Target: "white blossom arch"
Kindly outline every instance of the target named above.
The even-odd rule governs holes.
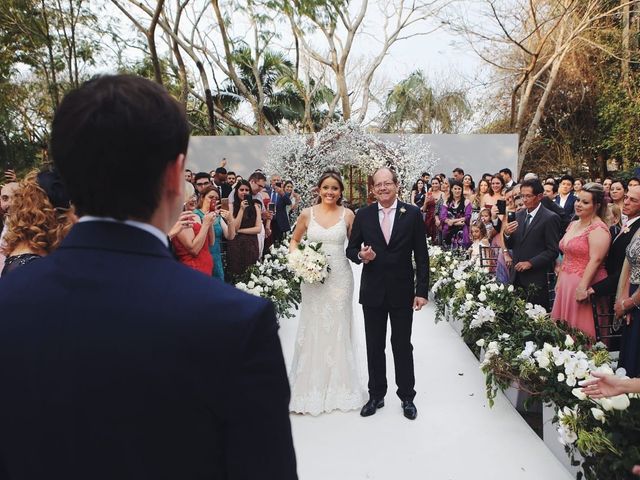
[[[397,173],[404,195],[408,195],[413,184],[423,171],[433,172],[438,160],[433,154],[430,145],[419,135],[402,135],[398,143],[386,142],[372,134],[366,132],[361,126],[351,122],[340,121],[331,124],[321,131],[312,135],[287,135],[274,137],[267,154],[266,169],[267,173],[278,173],[284,179],[291,179],[299,191],[304,205],[310,205],[312,197],[312,189],[321,175],[330,168],[339,170],[347,166],[354,166],[369,175],[382,166],[393,167]]]

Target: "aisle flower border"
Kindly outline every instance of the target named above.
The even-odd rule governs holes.
[[[491,406],[498,390],[503,391],[513,385],[546,403],[558,408],[554,420],[557,425],[559,439],[575,464],[578,452],[583,458],[581,466],[585,476],[588,480],[626,478],[634,464],[640,464],[640,398],[636,395],[621,395],[612,399],[594,400],[588,398],[580,391],[579,382],[589,377],[592,371],[614,373],[609,353],[603,344],[592,345],[585,335],[563,322],[553,322],[542,307],[526,303],[516,295],[513,286],[500,285],[488,271],[465,259],[438,247],[430,247],[431,290],[436,304],[436,320],[462,321],[462,338],[481,358],[480,368],[485,375],[488,400]],[[624,375],[623,370],[615,373]]]

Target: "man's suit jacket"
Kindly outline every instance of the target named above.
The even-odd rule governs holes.
[[[575,213],[575,206],[576,196],[572,190],[569,194],[564,206],[565,216],[570,222]],[[555,200],[556,204],[560,205],[560,195],[558,195]]]
[[[542,206],[546,208],[559,216],[561,225],[561,231],[560,229],[561,236],[565,233],[568,226],[573,215],[569,216],[566,213],[563,207],[560,207],[560,205],[548,197],[544,196],[541,201]]]
[[[272,221],[272,226],[275,221],[278,228],[281,232],[287,232],[291,230],[291,228],[286,207],[292,204],[290,197],[287,195],[279,195],[278,193],[277,197],[276,210],[274,219]]]
[[[542,288],[547,285],[547,273],[553,270],[553,264],[559,253],[560,229],[560,218],[554,213],[541,206],[525,231],[524,226],[528,213],[525,209],[516,213],[516,219],[518,223],[518,228],[512,235],[506,238],[506,246],[513,251],[513,265],[525,261],[531,262],[532,268],[521,273],[512,268],[510,283],[516,283],[524,286],[534,284]]]
[[[615,295],[622,268],[626,253],[626,249],[640,225],[640,218],[630,226],[628,231],[620,233],[616,238],[612,238],[612,242],[605,262],[605,266],[607,273],[607,277],[592,286],[597,296],[608,296]]]
[[[395,213],[393,228],[388,246],[385,240],[380,224],[377,202],[359,210],[355,217],[346,253],[348,258],[357,264],[361,263],[358,254],[362,244],[371,246],[376,254],[376,258],[363,266],[359,299],[360,304],[371,307],[381,307],[385,301],[393,308],[411,307],[415,296],[427,298],[429,263],[424,226],[420,211],[417,207],[398,201]],[[415,258],[416,270],[414,283],[414,271],[412,259],[412,252]]]
[[[159,239],[140,229],[117,223],[89,222],[77,224],[55,253],[20,268],[0,280],[0,478],[23,479],[63,478],[72,480],[211,479],[293,479],[297,477],[288,410],[290,392],[272,305],[177,263]]]

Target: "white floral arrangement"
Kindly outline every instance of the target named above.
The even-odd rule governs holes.
[[[322,250],[322,244],[317,242],[308,242],[304,241],[299,244],[298,248],[288,254],[288,262],[290,270],[303,282],[308,284],[319,283],[323,283],[328,276],[330,270],[327,258],[325,254]]]
[[[587,397],[580,388],[583,382],[592,379],[595,372],[609,374],[614,374],[613,363],[605,345],[596,343],[581,332],[563,322],[553,321],[544,307],[525,302],[513,287],[497,283],[495,278],[458,258],[453,254],[436,247],[429,247],[431,280],[437,311],[446,320],[461,319],[464,324],[462,335],[469,346],[482,349],[480,367],[485,375],[487,394],[490,406],[497,391],[515,385],[546,403],[555,405],[558,439],[573,459],[576,451],[581,454],[581,467],[587,480],[597,480],[603,478],[626,478],[632,465],[640,463],[640,451],[637,447],[640,437],[640,395],[624,394],[609,398],[595,399]],[[626,377],[625,369],[617,369],[615,375]]]
[[[273,304],[278,318],[291,318],[294,314],[294,310],[300,303],[300,283],[298,277],[293,274],[289,267],[288,254],[288,240],[285,240],[279,247],[272,246],[264,256],[262,260],[250,267],[244,276],[235,283],[236,288],[251,294],[270,300]]]

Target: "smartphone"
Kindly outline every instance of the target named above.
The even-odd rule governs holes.
[[[268,210],[273,213],[275,213],[276,209],[276,207],[275,203],[269,203],[268,206]]]
[[[498,210],[498,214],[504,215],[506,212],[506,201],[504,200],[497,200],[496,203]]]
[[[278,187],[282,187],[282,182],[275,182],[275,186]]]
[[[229,199],[227,198],[222,198],[220,202],[220,208],[223,210],[229,210]]]
[[[511,211],[507,213],[507,219],[508,223],[514,222],[516,220],[516,216],[515,212]]]

